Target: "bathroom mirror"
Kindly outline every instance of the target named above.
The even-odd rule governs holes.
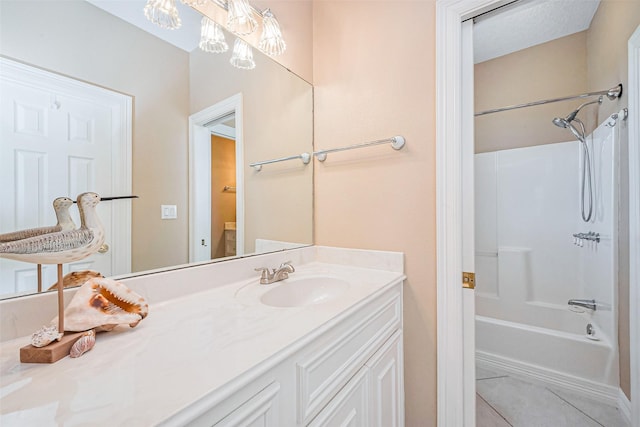
[[[108,202],[130,214],[130,227],[114,227],[131,240],[129,245],[120,246],[117,238],[107,242],[106,254],[130,254],[116,269],[113,261],[102,271],[89,261],[65,267],[65,271],[95,269],[108,276],[125,277],[144,271],[173,268],[204,259],[194,256],[193,242],[205,247],[205,259],[227,260],[234,257],[312,244],[312,165],[296,160],[265,165],[259,172],[248,164],[312,151],[313,86],[254,48],[255,70],[241,70],[229,64],[234,37],[226,35],[230,50],[222,54],[205,53],[197,47],[200,17],[188,24],[196,36],[196,42],[167,42],[98,7],[107,3],[121,5],[137,3],[136,13],[143,15],[144,2],[84,1],[39,1],[1,0],[0,5],[0,54],[3,59],[36,70],[128,99],[130,111],[130,166],[115,154],[110,163],[121,163],[123,172],[110,177],[100,172],[96,177],[112,183],[129,175],[131,192],[140,198],[128,201],[103,202],[97,207],[106,229],[114,222],[106,211]],[[71,161],[56,148],[49,148],[55,156],[38,152],[34,163],[25,163],[23,178],[32,187],[4,188],[14,201],[0,205],[0,234],[20,229],[56,224],[52,203],[55,196],[75,197],[81,191],[95,191],[104,196],[114,196],[111,185],[100,191],[86,184],[92,168],[74,168],[84,180],[82,185],[70,177],[65,185],[65,193],[18,206],[17,197],[26,197],[48,182],[34,165],[45,164],[44,171],[58,171]],[[15,132],[17,116],[39,129],[51,125],[55,114],[67,108],[66,98],[51,91],[41,109],[36,100],[2,108],[21,109],[13,119],[2,121],[3,132]],[[0,299],[36,292],[35,265],[0,259]],[[203,202],[189,192],[203,180],[194,174],[193,160],[202,157],[193,154],[193,134],[202,129],[211,134],[209,200]],[[99,132],[100,125],[83,118],[88,107],[80,107],[76,116],[69,115],[60,127],[85,135]],[[210,203],[210,233],[204,236],[195,235],[190,225],[191,207]],[[204,112],[231,106],[235,107],[205,123],[190,120]],[[43,290],[55,282],[55,266],[44,266]],[[0,158],[14,163],[14,151],[6,151],[8,138],[3,136],[0,146]],[[213,143],[221,138],[228,148],[223,154]],[[30,213],[27,208],[35,205],[43,212]],[[54,157],[64,160],[56,165]],[[73,143],[71,135],[64,143]]]

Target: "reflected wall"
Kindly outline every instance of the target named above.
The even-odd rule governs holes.
[[[246,163],[312,150],[312,86],[255,49],[257,68],[251,71],[238,70],[228,63],[228,56],[216,58],[197,49],[186,52],[84,1],[23,1],[3,0],[0,6],[0,52],[2,56],[128,95],[133,96],[133,193],[141,197],[132,203],[132,271],[136,272],[188,263],[188,115],[226,98],[231,94],[243,93],[245,110],[244,125]],[[248,240],[256,238],[291,241],[301,244],[312,244],[312,163],[303,169],[289,165],[265,169],[253,184],[252,170],[245,165],[246,254],[253,252],[254,244]],[[160,205],[177,205],[178,218],[173,220],[161,220]],[[224,93],[216,93],[215,88],[224,88]]]

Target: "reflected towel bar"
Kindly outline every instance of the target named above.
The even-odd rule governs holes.
[[[262,165],[280,162],[297,159],[301,159],[305,165],[309,163],[311,158],[310,154],[305,152],[301,154],[297,155],[280,158],[257,162],[252,163],[248,166],[253,167],[256,171],[260,171],[262,169]]]
[[[402,149],[405,145],[406,141],[404,137],[400,136],[393,136],[395,137],[375,141],[338,148],[321,150],[313,152],[313,156],[314,154],[320,162],[325,161],[328,153],[343,151],[360,148],[372,146],[381,144],[390,143],[393,149],[398,150]]]

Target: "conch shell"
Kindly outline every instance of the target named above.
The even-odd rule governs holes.
[[[77,340],[72,346],[69,354],[71,358],[76,358],[80,356],[94,347],[95,343],[95,332],[92,330],[88,330],[90,331],[85,332],[82,337]]]
[[[77,271],[71,272],[67,274],[63,277],[63,288],[79,286],[83,284],[88,280],[94,277],[104,277],[101,273],[91,270],[87,270],[83,271]],[[47,289],[50,291],[57,288],[57,282]]]
[[[64,312],[65,324],[65,331],[86,331],[90,329],[105,330],[111,330],[118,325],[127,324],[131,327],[135,327],[148,313],[148,305],[143,297],[134,292],[123,284],[107,278],[92,278],[82,285],[72,299]],[[57,317],[52,320],[52,324],[57,324]]]

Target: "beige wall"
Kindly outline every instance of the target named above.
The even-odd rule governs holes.
[[[475,111],[478,112],[511,105],[584,93],[587,88],[587,35],[585,31],[477,64],[474,68],[475,88]],[[573,138],[572,134],[566,129],[559,128],[552,123],[553,117],[564,117],[580,104],[580,100],[543,105],[475,117],[475,149],[477,153],[567,141]]]
[[[628,88],[628,64],[627,41],[640,23],[640,2],[633,0],[603,0],[600,5],[589,30],[587,39],[588,59],[588,86],[590,90],[596,90],[620,82]],[[628,136],[626,123],[620,123],[620,195],[618,228],[619,238],[619,290],[619,330],[618,334],[620,354],[620,385],[626,395],[630,397],[630,356],[629,327],[629,224],[628,211],[629,207],[627,194],[629,190],[628,183]],[[623,93],[622,97],[614,102],[605,102],[600,109],[599,121],[629,105],[627,96]]]
[[[188,76],[188,54],[116,18],[85,2],[77,1],[52,2],[48,1],[11,1],[3,0],[1,6],[0,54],[100,86],[134,96],[133,161],[133,192],[141,197],[133,202],[132,259],[133,272],[162,266],[180,264],[187,261],[187,154]],[[178,206],[178,220],[160,221],[160,204],[174,204]],[[168,241],[172,250],[166,250]]]
[[[262,55],[255,56],[256,68],[250,71],[241,70],[231,73],[215,73],[220,65],[229,69],[228,56],[208,54],[197,49],[190,54],[190,113],[196,113],[238,93],[243,93],[243,124],[245,211],[245,253],[254,252],[256,238],[308,244],[313,243],[313,175],[311,165],[305,166],[298,160],[266,165],[259,173],[247,165],[253,162],[295,155],[313,150],[313,91],[310,85],[296,76],[285,71],[281,66]]]
[[[228,63],[229,55],[206,54],[197,49],[189,54],[83,1],[21,1],[3,0],[1,4],[1,32],[0,54],[34,65],[134,96],[133,160],[133,192],[141,197],[133,202],[132,255],[132,271],[139,271],[186,263],[188,259],[188,115],[240,91],[241,84],[249,84],[245,94],[245,123],[252,124],[245,129],[248,146],[244,163],[312,151],[312,87],[277,64],[256,53],[257,68],[249,72],[235,69]],[[259,176],[246,166],[247,252],[253,252],[255,237],[312,244],[312,167],[303,168],[293,162],[283,166],[266,167]],[[289,6],[284,2],[281,15],[289,20],[298,17],[290,34],[292,53],[305,50],[296,66],[302,72],[311,67],[310,2],[302,1]],[[177,205],[178,220],[160,220],[160,204]],[[283,139],[299,141],[300,145],[293,147],[282,144]],[[214,92],[223,86],[222,96]],[[191,85],[189,80],[192,75],[196,77]]]
[[[224,191],[225,186],[236,186],[236,174],[235,141],[214,135],[211,135],[211,204],[212,208],[211,223],[211,259],[225,257],[225,245],[224,222],[236,222],[236,193],[231,191]]]
[[[435,1],[318,1],[314,3],[313,64],[315,99],[315,148],[331,148],[399,135],[406,136],[407,146],[397,153],[387,146],[330,154],[326,162],[315,164],[315,227],[317,244],[404,252],[407,280],[404,289],[404,319],[406,426],[436,426],[436,280],[435,215]]]

